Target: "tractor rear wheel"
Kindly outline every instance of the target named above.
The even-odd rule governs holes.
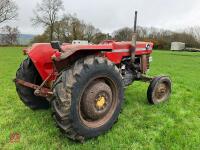
[[[163,76],[159,76],[161,77],[157,77],[152,80],[149,86],[147,93],[147,97],[150,104],[158,104],[162,102],[167,101],[171,93],[171,79],[170,81],[169,77]]]
[[[85,58],[78,60],[71,69],[65,70],[57,80],[54,84],[53,90],[55,98],[52,102],[53,116],[58,126],[61,130],[64,133],[71,139],[81,141],[85,139],[92,138],[97,136],[105,132],[111,128],[116,121],[120,112],[123,100],[123,83],[122,78],[117,67],[113,63],[108,60],[104,58],[92,56],[89,56]]]
[[[39,109],[48,109],[49,107],[49,103],[45,98],[38,96],[34,95],[34,90],[30,88],[23,86],[19,84],[15,83],[17,92],[21,100],[25,105],[34,110]],[[39,85],[42,83],[42,80],[34,65],[29,57],[22,62],[22,63],[16,73],[16,79],[20,79],[34,84]]]

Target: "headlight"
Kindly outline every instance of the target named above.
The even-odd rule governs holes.
[[[152,47],[151,46],[148,42],[148,44],[146,44],[146,50],[148,50]]]

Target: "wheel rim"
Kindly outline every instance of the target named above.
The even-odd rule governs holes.
[[[113,114],[114,113],[118,103],[118,92],[117,87],[113,80],[107,77],[99,77],[97,78],[91,79],[86,86],[86,87],[82,95],[81,100],[79,104],[79,114],[80,118],[84,125],[91,128],[97,128],[103,125],[110,120]]]
[[[158,83],[155,88],[153,95],[153,99],[156,100],[154,101],[159,103],[164,101],[169,97],[170,91],[170,84],[169,86],[168,82],[163,81],[163,82]]]

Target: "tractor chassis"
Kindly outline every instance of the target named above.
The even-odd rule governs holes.
[[[17,79],[13,79],[13,83],[14,82],[18,84],[29,88],[34,89],[34,94],[37,96],[46,97],[48,101],[48,98],[53,96],[53,93],[51,89],[49,88],[44,87],[45,83],[47,83],[48,79],[50,78],[52,74],[50,74],[43,82],[41,85],[32,84],[32,83],[24,81],[25,80]],[[140,75],[140,77],[135,80],[137,81],[146,82],[150,83],[153,79],[152,77],[148,77],[144,75]]]

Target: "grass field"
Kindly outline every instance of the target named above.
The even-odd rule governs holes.
[[[153,57],[153,61],[151,67],[150,75],[165,74],[171,76],[173,83],[173,92],[169,102],[156,106],[152,106],[147,103],[146,96],[146,92],[148,84],[136,82],[125,91],[126,98],[125,103],[117,124],[115,124],[111,131],[95,139],[88,140],[83,145],[69,140],[63,136],[55,126],[53,119],[51,117],[51,110],[41,111],[33,111],[24,106],[20,101],[15,90],[15,87],[11,80],[15,77],[15,73],[20,63],[24,58],[21,52],[21,48],[0,48],[0,149],[84,149],[115,149],[119,148],[130,149],[187,149],[200,149],[200,53],[157,51],[154,52]],[[20,134],[20,141],[15,143],[10,143],[10,135],[14,133]]]

